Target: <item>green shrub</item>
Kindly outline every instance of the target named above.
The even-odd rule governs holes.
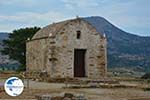
[[[150,91],[150,87],[146,87],[148,88],[143,88],[144,91]]]
[[[145,74],[140,78],[145,79],[150,79],[150,73],[147,73]]]

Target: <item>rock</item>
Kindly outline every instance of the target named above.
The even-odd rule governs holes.
[[[66,97],[64,98],[62,99],[64,100],[73,100],[70,98]]]
[[[64,97],[72,98],[73,96],[73,94],[71,93],[65,93]]]
[[[63,97],[61,95],[57,94],[49,94],[51,95],[47,94],[48,95],[38,95],[34,97],[38,100],[63,100]]]
[[[87,100],[84,95],[85,94],[75,94],[75,100]]]
[[[63,97],[58,96],[56,97],[52,97],[51,100],[63,100]],[[67,98],[66,100],[68,100]]]

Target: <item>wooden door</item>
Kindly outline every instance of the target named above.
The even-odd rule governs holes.
[[[84,49],[75,49],[74,52],[74,77],[85,77],[85,54],[86,50]]]

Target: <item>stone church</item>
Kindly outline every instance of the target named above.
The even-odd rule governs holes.
[[[47,72],[50,78],[70,78],[83,77],[87,78],[92,79],[102,78],[106,76],[107,68],[107,63],[106,44],[106,40],[105,35],[101,34],[102,33],[97,32],[96,28],[94,27],[88,22],[81,18],[77,18],[75,19],[67,20],[62,22],[54,23],[45,27],[40,30],[34,35],[32,39],[28,40],[26,44],[26,62],[27,70],[30,72]]]

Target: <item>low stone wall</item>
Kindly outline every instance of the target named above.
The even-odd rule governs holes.
[[[33,72],[29,71],[31,72],[25,72],[23,76],[24,78],[31,79],[38,81],[46,81],[47,82],[49,77],[50,77],[46,72],[36,71],[31,71]]]
[[[87,100],[85,96],[83,94],[69,93],[54,93],[52,94],[41,95],[37,95],[34,97],[38,100]]]
[[[90,78],[92,79],[88,78],[51,78],[50,75],[49,75],[45,72],[32,71],[32,72],[25,73],[25,78],[31,79],[35,81],[47,82],[54,83],[59,83],[74,84],[87,84],[91,83],[94,84],[92,83],[97,84],[101,83],[108,84],[119,84],[119,81],[114,80],[108,77],[98,78],[99,79],[94,79]]]

